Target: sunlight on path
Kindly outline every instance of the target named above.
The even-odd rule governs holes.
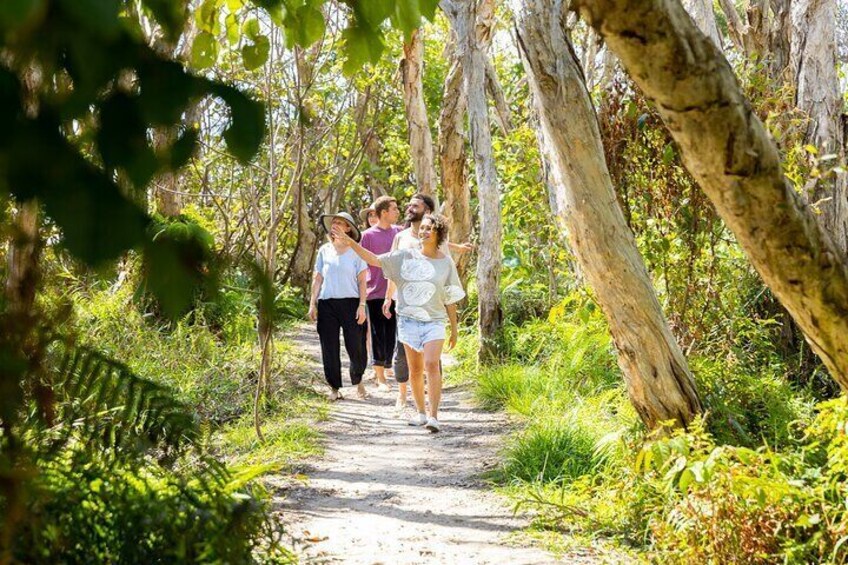
[[[555,563],[556,559],[545,551],[525,546],[517,532],[527,521],[514,517],[507,502],[490,491],[478,476],[495,465],[505,423],[503,415],[473,410],[468,392],[455,388],[446,390],[440,415],[445,431],[436,435],[407,425],[394,410],[394,393],[377,393],[372,381],[367,384],[372,397],[365,401],[345,400],[334,405],[330,419],[321,426],[326,436],[326,455],[305,471],[308,481],[285,483],[277,499],[298,552],[306,562],[355,563],[495,563],[528,564]],[[309,326],[303,326],[294,338],[298,347],[315,360],[314,370],[320,372],[320,356],[317,337]],[[574,563],[597,562],[589,552],[566,557],[561,562]],[[342,389],[348,399],[355,397],[353,388]]]

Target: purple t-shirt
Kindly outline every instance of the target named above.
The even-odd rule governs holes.
[[[378,226],[371,227],[363,232],[360,244],[366,249],[377,255],[381,255],[390,252],[395,235],[404,229],[402,226],[393,225],[387,229],[383,229]],[[387,282],[380,267],[369,266],[369,271],[367,285],[367,300],[386,298]]]

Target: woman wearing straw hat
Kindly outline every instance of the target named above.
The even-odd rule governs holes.
[[[438,214],[427,214],[422,220],[418,231],[421,247],[399,250],[377,255],[364,248],[348,234],[333,225],[333,234],[337,239],[347,241],[357,255],[373,266],[381,267],[386,278],[393,280],[398,288],[398,339],[405,348],[415,403],[418,413],[409,424],[425,427],[433,433],[441,430],[438,414],[442,386],[439,360],[445,340],[450,350],[456,344],[457,334],[456,303],[465,296],[454,261],[439,248],[447,240],[448,226],[446,218]],[[425,399],[423,371],[427,368],[427,400],[429,404],[429,416],[425,411]],[[446,336],[446,322],[450,323],[450,335]]]
[[[352,217],[346,212],[322,215],[319,221],[331,239],[319,249],[316,261],[308,317],[316,322],[320,340],[325,378],[331,389],[330,400],[341,399],[339,391],[342,385],[339,332],[341,328],[350,363],[350,382],[357,387],[357,393],[360,398],[365,398],[366,394],[362,379],[367,363],[366,336],[366,290],[367,264],[351,249],[349,241],[360,241],[361,235]],[[334,230],[347,236],[343,238],[332,235]]]

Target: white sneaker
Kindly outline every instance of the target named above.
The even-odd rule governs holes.
[[[428,420],[427,416],[423,413],[419,413],[411,419],[409,420],[408,424],[411,426],[423,426],[427,424]]]
[[[440,424],[437,419],[431,417],[427,417],[425,426],[430,432],[435,433],[439,432],[441,428]]]
[[[377,387],[377,390],[381,392],[389,392],[392,390],[390,385],[386,383],[379,383]]]
[[[399,412],[403,411],[407,406],[407,403],[406,399],[398,395],[395,405],[395,410]]]
[[[342,399],[342,396],[339,390],[335,389],[331,389],[331,392],[330,392],[328,397],[330,401],[334,401]]]

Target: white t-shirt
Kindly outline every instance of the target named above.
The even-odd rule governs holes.
[[[440,259],[427,257],[417,248],[409,248],[379,255],[384,275],[396,284],[400,293],[396,311],[398,315],[422,321],[439,321],[447,319],[446,306],[457,302],[465,296],[454,262],[447,253]]]
[[[409,227],[398,233],[395,237],[392,249],[391,251],[409,249],[421,249],[421,244],[420,239],[415,235],[413,234],[412,227]],[[450,257],[447,237],[439,247],[439,250],[447,256]],[[391,299],[398,301],[398,292],[396,287]]]
[[[413,234],[411,226],[398,233],[395,237],[395,245],[393,246],[393,250],[398,250],[420,248],[421,244],[420,240],[417,236]],[[447,237],[439,247],[439,250],[447,255],[449,254],[448,242]]]

